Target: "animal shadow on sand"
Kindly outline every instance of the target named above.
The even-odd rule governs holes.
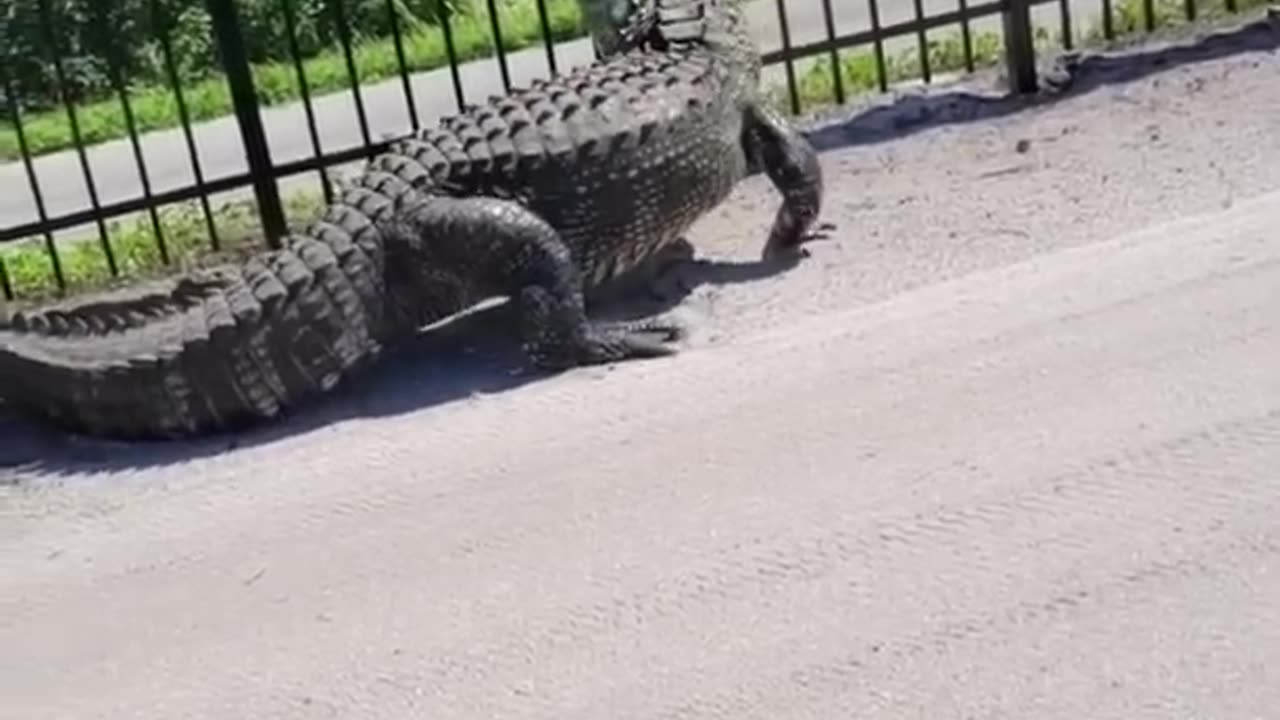
[[[83,477],[181,463],[318,430],[347,419],[398,415],[475,396],[510,391],[547,374],[529,370],[515,339],[515,314],[510,304],[500,303],[461,316],[390,352],[379,363],[343,382],[330,393],[298,407],[286,417],[248,429],[191,440],[133,443],[121,443],[81,438],[18,419],[0,418],[0,484],[32,478]],[[910,91],[859,109],[817,119],[801,127],[819,152],[899,138],[933,127],[997,118],[1105,86],[1130,82],[1183,65],[1280,47],[1280,14],[1270,10],[1262,19],[1153,47],[1110,53],[1063,53],[1041,69],[1041,92],[1026,96],[963,89],[962,83]],[[777,263],[696,258],[690,244],[682,243],[675,251],[591,298],[593,316],[624,319],[658,315],[674,307],[700,286],[746,283],[774,276],[788,267]],[[761,212],[759,222],[763,233],[770,218]]]
[[[980,72],[973,79],[919,88],[875,98],[862,107],[849,107],[802,122],[799,128],[819,153],[900,139],[931,128],[984,121],[1051,104],[1107,86],[1127,84],[1181,66],[1253,52],[1272,52],[1280,47],[1280,10],[1267,10],[1262,18],[1232,26],[1201,29],[1193,36],[1176,37],[1160,44],[1148,38],[1139,49],[1088,52],[1068,51],[1049,58],[1038,71],[1039,91],[1023,96],[1006,91],[973,89],[988,82]],[[783,269],[775,264],[694,258],[692,249],[685,249],[686,255],[662,277],[647,279],[660,287],[660,293],[647,306],[633,303],[630,307],[658,313],[673,307],[699,286],[744,283],[769,277]],[[826,237],[834,227],[819,228],[818,239]],[[635,295],[639,289],[628,286],[627,291]]]

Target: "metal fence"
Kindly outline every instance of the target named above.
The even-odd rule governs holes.
[[[141,187],[136,196],[104,203],[100,187],[113,179],[98,176],[89,158],[90,149],[81,131],[82,104],[70,90],[62,30],[48,0],[28,0],[37,4],[41,45],[70,135],[73,164],[64,153],[61,176],[42,177],[28,130],[27,106],[9,71],[17,48],[6,47],[0,66],[0,123],[15,136],[18,154],[5,177],[22,177],[35,215],[20,222],[7,216],[0,225],[0,245],[42,239],[53,284],[61,291],[68,287],[61,257],[59,233],[90,225],[111,278],[122,274],[107,223],[127,215],[147,215],[160,263],[172,262],[159,209],[177,203],[198,203],[209,250],[219,250],[221,239],[211,196],[232,191],[251,192],[265,245],[275,247],[287,231],[281,179],[316,172],[326,201],[332,197],[329,169],[372,156],[386,148],[386,142],[373,137],[357,71],[357,30],[348,18],[351,4],[381,0],[324,0],[347,75],[346,88],[360,131],[360,142],[333,152],[322,148],[316,105],[294,29],[299,0],[274,0],[283,22],[311,152],[309,156],[284,162],[273,160],[236,0],[206,0],[205,7],[231,99],[245,170],[209,178],[200,150],[173,39],[162,32],[154,39],[193,181],[161,191],[154,190],[144,148],[150,139],[139,131],[131,101],[130,78],[108,52],[106,74],[123,116],[124,132]],[[827,60],[834,102],[844,102],[851,94],[840,56],[869,46],[875,77],[873,89],[886,90],[893,83],[888,43],[914,40],[915,76],[927,83],[936,77],[929,32],[958,26],[962,70],[973,71],[980,62],[975,56],[975,22],[996,23],[1001,56],[1012,90],[1023,93],[1035,89],[1036,34],[1031,17],[1042,5],[1056,12],[1057,44],[1070,49],[1079,33],[1073,31],[1073,13],[1084,0],[991,0],[970,5],[966,0],[937,0],[955,8],[927,13],[924,0],[812,0],[821,12],[821,39],[793,43],[792,9],[786,0],[743,0],[749,4],[774,3],[776,11],[776,34],[781,46],[762,55],[767,67],[782,66],[787,104],[799,112],[804,101],[797,65],[802,59]],[[422,126],[425,108],[446,112],[464,105],[468,94],[452,22],[447,14],[437,18],[430,30],[441,36],[452,88],[452,98],[416,96],[406,55],[406,30],[398,19],[396,0],[385,0],[391,36],[379,40],[393,44],[409,132]],[[1117,36],[1117,18],[1150,31],[1169,8],[1152,0],[1134,0],[1123,8],[1113,7],[1113,0],[1087,0],[1100,5],[1101,35],[1108,40]],[[496,63],[504,89],[513,86],[510,58],[504,50],[502,9],[496,0],[478,0],[497,52],[481,62]],[[44,197],[51,183],[67,182],[75,174],[87,190],[85,207],[50,214]],[[547,0],[534,0],[547,72],[560,72],[563,46],[553,41]],[[856,10],[866,15],[867,27],[843,34],[836,33],[836,12]],[[885,5],[910,3],[908,19],[884,24]],[[15,298],[10,275],[0,257],[0,284],[7,299]],[[1172,0],[1181,3],[1181,14],[1188,20],[1197,18],[1196,0]],[[1235,0],[1223,0],[1225,11],[1236,11]],[[7,186],[2,194],[13,196],[22,190]],[[149,0],[151,11],[159,14],[158,0]]]

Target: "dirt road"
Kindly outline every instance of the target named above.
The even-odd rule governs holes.
[[[1256,52],[1185,66],[996,120],[937,128],[887,143],[830,150],[824,156],[839,239],[785,277],[699,288],[679,310],[696,328],[688,350],[672,359],[581,372],[441,403],[442,387],[510,385],[498,373],[445,376],[449,361],[413,360],[319,410],[337,421],[222,453],[161,460],[144,451],[102,449],[117,472],[90,478],[83,448],[46,462],[63,475],[29,477],[0,496],[0,715],[17,720],[53,718],[823,718],[1271,718],[1280,701],[1280,254],[1280,88],[1276,53]],[[709,258],[751,258],[775,201],[758,177],[696,234]]]

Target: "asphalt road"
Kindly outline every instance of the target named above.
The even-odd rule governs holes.
[[[39,157],[35,165],[46,208],[52,217],[91,207],[80,159],[73,150]],[[131,145],[125,139],[95,146],[87,153],[101,202],[112,203],[142,196],[142,185]],[[143,135],[143,154],[153,190],[160,191],[192,185],[194,178],[183,133],[176,129]],[[229,118],[197,124],[194,132],[204,175],[208,180],[242,173],[247,168],[237,125]],[[313,149],[300,102],[264,110],[263,118],[273,158],[281,163],[313,156]],[[362,136],[350,93],[335,93],[315,101],[321,147],[326,153],[359,146]],[[401,81],[394,79],[361,88],[374,138],[403,133],[411,128]],[[0,166],[0,228],[35,221],[38,217],[25,170],[20,162]],[[411,81],[421,121],[429,123],[456,110],[451,76],[446,69],[416,74]],[[816,0],[787,0],[788,23],[793,44],[826,38],[822,5]],[[466,63],[461,69],[464,92],[470,97],[482,97],[504,91],[496,59]],[[755,35],[764,51],[781,46],[777,9],[774,0],[755,0],[750,9]],[[509,55],[513,83],[519,84],[549,74],[544,47],[538,46]],[[869,28],[867,3],[833,1],[833,12],[837,35]],[[590,62],[592,57],[588,42],[581,40],[556,45],[557,65],[564,68]],[[880,11],[882,24],[905,21],[915,16],[911,0],[882,0]],[[929,15],[954,10],[959,4],[946,0],[927,0],[923,6]],[[1077,16],[1098,6],[1097,0],[1072,0]],[[285,182],[286,187],[300,183],[315,188],[316,174],[312,173]],[[1036,16],[1050,23],[1056,17],[1056,7],[1038,7]],[[998,18],[987,18],[973,27],[998,30]],[[914,47],[915,37],[898,38],[889,47]],[[783,82],[781,65],[770,68],[768,80]],[[220,195],[218,201],[246,195],[247,189]]]

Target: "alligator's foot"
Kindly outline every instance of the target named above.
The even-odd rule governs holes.
[[[796,233],[785,219],[791,217],[784,207],[779,213],[778,220],[762,253],[762,260],[768,263],[786,266],[793,266],[810,255],[808,246],[814,242],[831,239],[830,233],[836,229],[835,223],[827,222],[819,223],[810,230]],[[786,222],[788,226],[778,228]]]
[[[674,304],[688,295],[697,284],[689,274],[695,260],[695,248],[687,239],[682,237],[658,251],[650,261],[645,288],[646,294],[650,299],[660,304]]]
[[[676,323],[655,320],[604,322],[589,322],[573,298],[558,299],[541,287],[531,286],[524,289],[519,298],[521,309],[521,331],[524,341],[524,350],[534,365],[544,369],[562,369],[583,365],[594,365],[633,359],[653,358],[673,355],[677,350],[670,345],[684,336],[684,328]]]
[[[779,114],[764,105],[753,105],[746,111],[744,131],[744,148],[753,164],[762,168],[783,196],[783,203],[778,211],[767,242],[762,252],[762,259],[771,262],[794,263],[808,255],[805,245],[819,239],[825,239],[834,227],[831,223],[816,224],[821,211],[824,189],[822,168],[812,144],[802,135],[789,126]]]
[[[588,295],[587,300],[589,306],[630,306],[635,303],[649,309],[651,305],[659,308],[670,307],[686,297],[697,285],[690,271],[694,267],[695,248],[687,239],[681,238],[661,248],[639,266],[599,287],[592,289]]]
[[[594,322],[588,319],[581,275],[571,253],[552,226],[528,208],[508,200],[486,197],[453,198],[432,196],[398,214],[385,225],[384,236],[390,256],[422,275],[415,292],[430,302],[434,293],[449,300],[452,292],[450,277],[483,293],[505,294],[513,300],[518,314],[518,331],[526,355],[537,367],[552,369],[670,355],[676,351],[667,344],[681,337],[681,328],[660,322]]]

